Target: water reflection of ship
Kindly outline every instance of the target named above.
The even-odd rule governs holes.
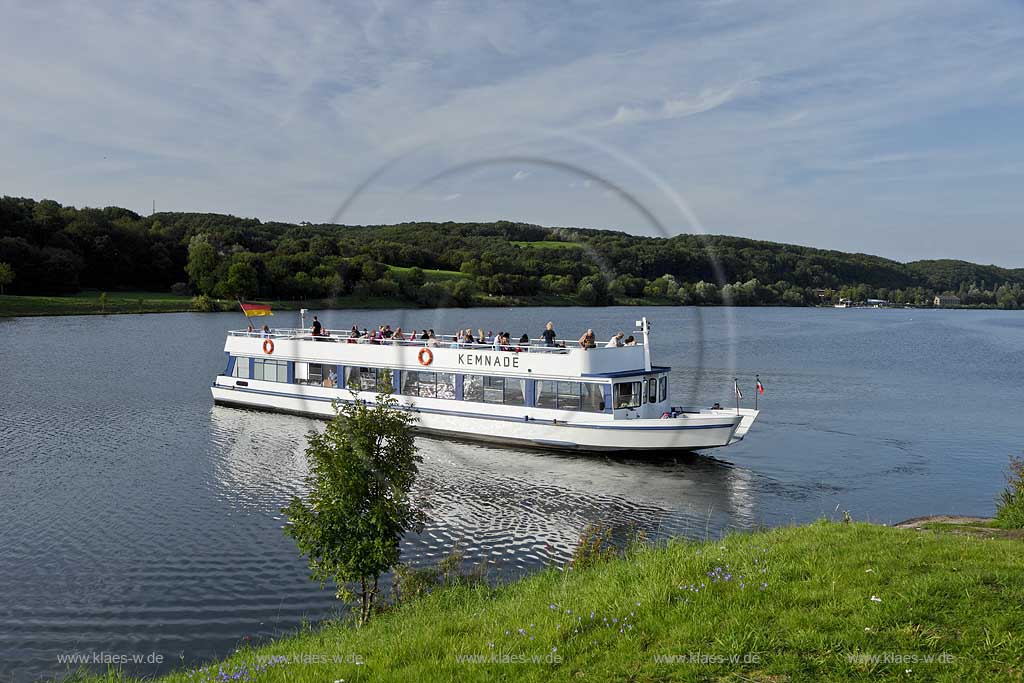
[[[682,453],[667,462],[663,453],[656,460],[607,458],[502,447],[424,437],[416,438],[423,459],[416,491],[430,518],[424,533],[407,538],[402,559],[415,565],[435,563],[454,547],[460,547],[468,561],[486,561],[508,574],[569,560],[584,528],[591,523],[605,524],[618,544],[640,531],[653,540],[676,536],[691,538],[716,537],[728,528],[748,528],[756,523],[752,472],[711,458]],[[323,424],[318,421],[219,406],[211,408],[211,437],[215,446],[216,477],[222,490],[240,507],[276,515],[283,500],[300,491],[307,466],[301,452],[309,429]]]
[[[756,521],[751,472],[722,462],[690,454],[679,454],[675,461],[659,461],[599,459],[571,454],[544,453],[430,439],[419,440],[425,460],[423,483],[434,521],[462,537],[454,539],[467,547],[467,553],[503,558],[509,548],[524,550],[514,564],[561,562],[569,559],[586,525],[599,522],[611,530],[613,540],[622,543],[639,531],[656,540],[674,536],[692,538],[715,537],[728,528],[750,528]]]

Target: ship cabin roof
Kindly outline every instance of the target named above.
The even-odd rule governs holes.
[[[470,344],[459,342],[452,335],[437,335],[433,343],[423,340],[383,340],[379,343],[372,343],[364,338],[355,339],[344,336],[314,336],[305,329],[278,329],[269,332],[230,331],[226,340],[225,352],[233,356],[259,357],[276,360],[440,372],[549,378],[576,378],[594,381],[613,381],[613,379],[669,372],[669,367],[653,367],[645,371],[645,350],[642,340],[631,346],[607,347],[599,341],[597,348],[582,349],[576,340],[556,340],[556,347],[545,346],[542,339],[531,339],[528,344],[513,343],[503,347],[492,344]]]

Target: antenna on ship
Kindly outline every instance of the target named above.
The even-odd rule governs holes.
[[[635,323],[641,330],[643,337],[644,357],[645,371],[650,372],[652,369],[651,355],[649,341],[649,335],[650,323],[645,316]]]

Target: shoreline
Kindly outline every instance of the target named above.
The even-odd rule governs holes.
[[[192,297],[149,292],[111,292],[105,305],[100,303],[98,294],[84,293],[72,296],[38,296],[0,295],[0,318],[90,315],[154,314],[161,313],[209,313],[238,311],[237,302],[227,300],[209,300],[213,310],[197,309]],[[352,296],[336,299],[297,301],[266,300],[258,302],[269,304],[276,311],[297,311],[302,308],[318,311],[372,309],[428,310],[436,307],[421,306],[406,300],[397,300],[392,297],[360,297]],[[622,307],[626,306],[691,307],[672,300],[660,299],[632,299],[601,306],[587,306],[573,300],[539,297],[531,300],[507,298],[480,301],[470,308],[505,307],[567,307],[590,308]],[[864,310],[975,310],[998,311],[1007,310],[998,308],[962,306],[955,308],[915,307],[889,307]],[[748,305],[733,306],[733,308],[775,308],[834,309],[832,305],[807,306]],[[724,308],[722,304],[697,306],[701,308]]]
[[[929,528],[911,529],[824,520],[805,525],[731,534],[721,539],[699,542],[676,540],[657,546],[634,546],[622,556],[584,569],[549,568],[505,585],[466,584],[448,587],[378,614],[362,629],[334,621],[254,646],[243,644],[226,659],[161,675],[158,680],[170,683],[196,683],[223,680],[297,681],[380,680],[491,680],[507,676],[521,681],[629,680],[823,680],[904,679],[909,675],[947,680],[1003,680],[1024,667],[1024,639],[993,635],[1015,633],[1020,625],[1015,606],[1024,601],[1024,543],[1006,538],[984,538]],[[110,671],[83,681],[121,681],[127,678]]]

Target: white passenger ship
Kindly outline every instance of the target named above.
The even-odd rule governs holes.
[[[548,347],[538,340],[503,348],[492,345],[456,343],[453,337],[440,337],[434,342],[402,340],[377,344],[335,336],[313,336],[308,330],[275,330],[269,334],[229,331],[225,346],[227,366],[211,387],[215,403],[315,416],[334,417],[333,401],[374,400],[380,389],[387,387],[402,407],[417,414],[416,430],[433,434],[554,449],[593,451],[638,451],[691,450],[726,446],[744,437],[758,415],[758,410],[672,408],[669,398],[669,367],[652,366],[648,321],[637,321],[642,342],[629,346],[583,349],[575,342],[557,342],[562,346]]]

